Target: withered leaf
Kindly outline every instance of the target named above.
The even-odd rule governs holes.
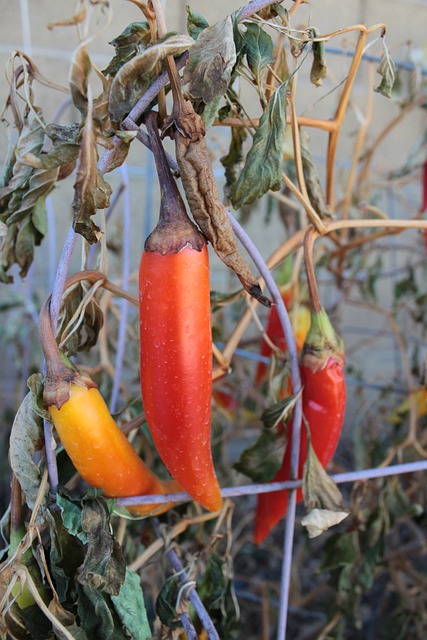
[[[305,135],[301,135],[301,143],[300,147],[301,151],[301,156],[303,168],[303,172],[309,199],[313,207],[322,219],[331,218],[332,214],[326,203],[318,172],[313,160],[307,141],[307,137]]]
[[[81,567],[78,578],[80,584],[86,585],[109,594],[118,595],[121,587],[125,580],[126,570],[126,564],[122,555],[121,548],[110,532],[109,523],[109,516],[104,501],[96,498],[84,500],[81,521],[83,531],[86,533],[88,547],[83,566]]]
[[[72,331],[69,330],[68,326],[80,305],[87,290],[87,286],[83,283],[78,283],[67,295],[63,303],[58,330],[58,337],[61,347],[66,354],[70,356],[75,356],[80,351],[90,350],[96,343],[98,338],[99,332],[103,325],[104,317],[96,296],[92,296],[89,302],[85,305],[83,316],[80,323],[76,329],[74,326]],[[64,334],[67,327],[67,335]]]
[[[318,459],[309,441],[308,455],[304,466],[303,479],[303,490],[304,502],[308,513],[302,520],[302,524],[307,527],[308,533],[310,538],[317,537],[332,526],[338,524],[349,515],[349,511],[344,507],[342,496],[336,484],[328,475]]]
[[[91,244],[97,242],[100,237],[100,230],[90,217],[96,215],[97,207],[97,192],[98,180],[97,159],[96,138],[94,124],[91,115],[91,110],[89,109],[82,133],[78,167],[76,181],[74,185],[74,199],[72,205],[74,216],[73,226],[75,231],[80,234]]]
[[[272,481],[282,464],[285,448],[287,444],[287,430],[283,428],[279,430],[272,430],[264,429],[254,445],[244,450],[238,462],[233,465],[234,469],[250,478],[255,482],[268,482]]]
[[[183,83],[188,86],[188,93],[195,101],[200,100],[207,104],[225,93],[229,84],[233,68],[236,61],[236,48],[234,43],[232,18],[229,16],[225,19],[203,30],[200,34],[196,42],[191,49],[188,61],[185,68]]]
[[[194,45],[194,41],[190,36],[178,34],[170,36],[161,42],[148,48],[142,53],[134,57],[120,68],[112,83],[110,93],[109,113],[112,122],[119,124],[135,105],[140,97],[144,94],[150,85],[156,64],[168,55],[179,55]]]
[[[377,73],[379,73],[382,79],[379,85],[375,89],[375,91],[390,99],[392,96],[392,92],[396,77],[395,70],[395,64],[390,55],[387,47],[383,39],[384,51],[380,63],[377,69]]]
[[[22,163],[37,169],[52,169],[74,162],[78,158],[79,152],[79,144],[66,142],[55,146],[48,152],[37,155],[30,153],[25,154],[21,159]]]
[[[256,80],[260,81],[262,73],[268,65],[274,63],[274,45],[271,36],[264,31],[259,25],[253,23],[249,23],[245,25],[246,31],[244,37],[244,44],[248,65]]]
[[[88,77],[91,70],[91,62],[85,46],[79,46],[74,53],[71,65],[69,81],[72,100],[74,105],[84,117],[87,115],[88,105]]]
[[[310,80],[316,87],[322,86],[324,80],[327,74],[327,69],[325,51],[325,42],[312,41],[312,47],[313,59],[310,74]],[[311,31],[314,37],[319,35],[318,29],[312,27]]]
[[[77,13],[73,16],[71,18],[56,22],[47,24],[47,29],[52,30],[57,27],[70,26],[75,26],[81,23],[85,20],[86,16],[86,7],[83,5],[82,9]]]
[[[214,177],[204,134],[204,127],[199,116],[195,113],[191,103],[187,101],[185,105],[185,112],[181,114],[181,119],[175,123],[177,129],[175,135],[176,155],[187,200],[194,219],[224,264],[234,270],[246,290],[260,302],[266,306],[270,306],[270,301],[262,294],[260,286],[254,277],[247,263],[239,251],[234,233],[226,210],[220,199],[217,185]]]
[[[41,471],[34,461],[34,455],[37,441],[43,436],[43,426],[41,418],[38,413],[33,395],[30,391],[25,397],[17,411],[11,431],[9,452],[10,464],[17,478],[29,507],[34,508],[39,490],[41,479]]]
[[[51,123],[46,126],[44,133],[51,139],[54,144],[63,142],[72,144],[77,143],[80,129],[80,125],[76,123],[69,125],[63,125],[55,123]]]
[[[220,158],[221,163],[225,168],[225,174],[226,182],[224,188],[224,192],[227,200],[229,200],[229,194],[231,186],[236,182],[238,169],[243,160],[243,143],[247,137],[247,133],[244,127],[231,127],[231,140],[228,153]]]
[[[37,203],[41,198],[45,199],[57,181],[59,169],[57,167],[52,169],[37,169],[33,170],[32,174],[26,186],[26,189],[21,191],[19,205],[16,209],[13,197],[9,204],[9,214],[7,224],[14,224],[22,221],[30,216]]]
[[[115,47],[115,55],[108,65],[102,72],[106,75],[115,76],[122,66],[136,55],[144,50],[149,43],[151,38],[151,32],[147,21],[135,22],[129,24],[120,35],[108,43]]]
[[[271,98],[265,111],[260,119],[259,126],[254,136],[252,145],[247,155],[244,167],[230,194],[234,207],[238,208],[245,204],[250,204],[262,196],[270,190],[279,190],[282,180],[283,151],[285,143],[286,119],[286,83],[283,83],[276,91]]]
[[[14,203],[19,203],[21,191],[30,177],[32,172],[32,168],[21,162],[20,158],[24,157],[28,153],[38,154],[43,146],[44,138],[44,133],[43,128],[38,119],[31,117],[25,122],[16,144],[14,156],[13,157],[15,161],[13,167],[9,167],[5,176],[9,178],[8,182],[0,189],[0,213],[5,214],[8,208],[8,201],[13,193]],[[14,211],[18,205],[16,204],[12,208]]]
[[[203,15],[196,11],[192,10],[188,4],[186,7],[187,15],[187,30],[190,36],[196,40],[202,31],[209,27],[209,22],[205,19]]]

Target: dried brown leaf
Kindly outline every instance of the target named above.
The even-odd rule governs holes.
[[[83,5],[83,7],[80,11],[70,18],[60,21],[48,24],[47,27],[50,31],[57,27],[71,26],[75,26],[82,23],[86,17],[86,6]]]
[[[245,289],[260,302],[266,306],[270,306],[270,302],[262,293],[259,285],[252,273],[249,266],[239,251],[234,233],[225,208],[220,199],[217,185],[214,177],[204,134],[204,127],[200,117],[195,112],[190,102],[185,102],[185,111],[181,115],[180,119],[174,123],[176,128],[175,136],[176,154],[184,189],[189,206],[193,216],[206,238],[210,241],[216,253],[224,263],[235,272]]]
[[[84,117],[87,115],[88,105],[88,77],[91,70],[91,62],[85,46],[79,46],[76,50],[73,56],[70,73],[69,81],[73,103]]]
[[[89,105],[88,113],[82,133],[79,160],[76,181],[74,185],[75,196],[72,205],[74,216],[74,230],[85,238],[91,244],[97,242],[101,235],[100,228],[91,220],[98,208],[104,208],[108,206],[111,189],[102,177],[97,168],[96,133],[91,111],[91,105]]]
[[[349,511],[344,507],[342,496],[336,484],[327,474],[317,457],[310,443],[309,445],[308,456],[304,466],[303,483],[303,488],[304,502],[308,512],[306,516],[302,519],[302,525],[307,527],[309,537],[312,538],[318,536],[331,527],[339,523],[349,515]]]

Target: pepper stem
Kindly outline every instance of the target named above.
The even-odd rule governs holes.
[[[65,357],[60,351],[53,332],[50,316],[50,305],[51,297],[50,295],[40,311],[39,326],[39,333],[41,346],[44,354],[46,365],[46,377],[44,387],[43,400],[47,407],[54,406],[59,409],[69,400],[71,391],[71,383],[74,382],[84,385],[88,388],[97,386],[90,378],[79,373],[68,359],[66,365]]]
[[[158,252],[164,255],[170,253],[176,253],[188,245],[200,252],[205,244],[205,240],[194,223],[188,217],[185,206],[170,170],[166,155],[160,139],[156,112],[150,112],[145,118],[145,122],[150,139],[158,175],[161,194],[159,221],[156,227],[147,239],[145,245],[145,250]]]

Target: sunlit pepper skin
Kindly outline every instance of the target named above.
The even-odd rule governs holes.
[[[107,497],[124,497],[142,495],[163,494],[182,490],[175,481],[162,481],[152,472],[138,455],[113,419],[103,398],[98,389],[71,383],[69,399],[59,409],[52,405],[48,409],[60,439],[76,469],[84,480],[94,487],[102,489]],[[139,505],[128,507],[129,512],[139,515],[154,513],[159,514],[171,508],[173,504],[169,503],[165,505]]]
[[[139,287],[140,294],[141,386],[144,410],[153,439],[161,458],[171,474],[190,495],[208,510],[215,511],[221,507],[222,501],[218,482],[213,465],[210,442],[212,382],[212,345],[210,313],[209,259],[205,242],[201,250],[196,250],[187,245],[178,252],[162,254],[156,251],[144,251],[141,259]]]

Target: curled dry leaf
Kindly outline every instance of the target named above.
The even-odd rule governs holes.
[[[75,194],[72,206],[74,214],[73,224],[75,232],[80,234],[91,244],[97,242],[101,236],[101,231],[91,218],[95,215],[98,208],[105,208],[109,206],[109,199],[111,192],[111,188],[104,180],[97,168],[97,155],[95,127],[92,118],[91,106],[90,104],[82,133],[78,169],[74,189]]]
[[[309,442],[308,456],[304,466],[303,485],[304,502],[308,512],[301,522],[303,526],[307,527],[309,537],[312,538],[318,536],[331,527],[339,523],[349,515],[349,511],[345,509],[340,491],[335,483],[328,475],[318,459],[310,443]]]
[[[87,11],[84,5],[81,10],[71,17],[71,18],[56,22],[47,24],[47,29],[52,30],[57,27],[71,26],[75,26],[82,23],[85,20]]]
[[[88,109],[88,77],[91,70],[91,62],[85,46],[79,46],[74,53],[71,65],[69,81],[71,91],[71,95],[74,106],[79,110],[81,114],[85,117]]]
[[[329,528],[338,524],[344,520],[349,515],[348,511],[332,511],[324,509],[312,509],[309,514],[302,518],[301,523],[307,530],[309,538],[317,537]]]
[[[152,81],[152,77],[156,64],[168,55],[179,55],[194,45],[194,40],[189,36],[180,34],[170,36],[163,41],[146,49],[143,53],[134,57],[120,68],[115,76],[111,86],[109,108],[110,118],[113,123],[120,123],[135,105],[141,96],[146,92]]]
[[[148,24],[145,20],[144,22],[134,22],[129,24],[121,34],[108,43],[115,48],[115,55],[108,65],[103,71],[103,74],[108,75],[115,76],[121,67],[136,55],[144,50],[149,44],[151,37],[151,32]]]
[[[236,59],[236,49],[233,36],[233,22],[230,15],[226,19],[206,28],[199,33],[197,41],[193,44],[185,70],[183,82],[188,85],[188,92],[195,101],[200,100],[207,104],[211,102],[218,96],[223,96],[227,89]]]
[[[190,102],[186,101],[183,105],[183,109],[173,121],[176,129],[175,134],[176,155],[187,200],[194,219],[205,236],[211,243],[215,251],[222,261],[235,272],[242,284],[249,294],[266,306],[271,306],[270,301],[263,294],[247,263],[239,251],[234,233],[229,220],[227,212],[220,199],[217,185],[213,173],[210,159],[204,135],[204,126],[200,118],[195,112]]]
[[[312,157],[308,144],[308,136],[303,130],[301,133],[301,155],[304,177],[309,198],[312,205],[315,210],[319,215],[321,219],[330,218],[332,217],[332,213],[327,206],[318,171]]]
[[[324,80],[327,74],[327,69],[325,51],[325,42],[321,41],[313,41],[312,44],[313,61],[310,73],[310,80],[314,85],[318,87],[322,86]],[[314,28],[311,31],[314,37],[319,35],[318,29]]]
[[[11,467],[16,476],[25,497],[26,502],[31,509],[34,508],[39,492],[41,480],[41,471],[34,461],[34,455],[37,443],[43,436],[43,424],[36,405],[36,401],[33,393],[29,392],[25,397],[20,406],[15,417],[11,432],[10,441],[9,455]]]

